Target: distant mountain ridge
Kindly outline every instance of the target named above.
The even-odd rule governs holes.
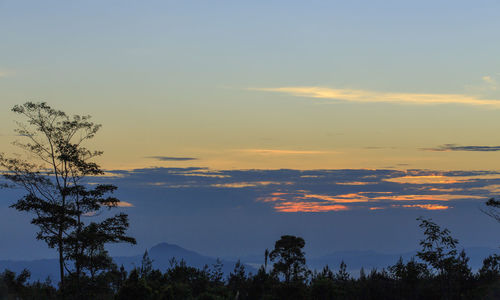
[[[206,256],[190,250],[186,249],[174,244],[164,243],[160,243],[148,250],[148,254],[153,263],[153,268],[161,270],[163,272],[171,266],[172,257],[178,262],[184,260],[188,266],[190,266],[202,269],[206,265],[210,267],[217,262],[217,258]],[[130,270],[141,265],[143,254],[129,257],[114,257],[114,260],[117,265],[123,265],[128,270]],[[223,265],[222,270],[225,275],[229,275],[230,272],[233,271],[236,261],[220,259]],[[252,272],[257,270],[246,264],[247,271]]]
[[[206,264],[209,268],[217,262],[217,258],[202,255],[194,251],[188,250],[177,245],[166,243],[161,243],[154,246],[148,250],[148,254],[153,263],[153,268],[158,269],[164,272],[172,265],[170,263],[173,257],[178,262],[184,260],[188,266],[196,267],[202,269]],[[41,259],[39,260],[24,261],[4,260],[0,260],[0,272],[6,269],[19,273],[25,268],[31,271],[31,281],[44,281],[49,276],[53,282],[59,282],[58,259]],[[113,257],[113,261],[119,266],[123,265],[128,272],[136,267],[140,267],[144,253],[133,256],[125,256]],[[223,265],[222,270],[227,277],[234,268],[236,261],[221,259]],[[256,272],[255,268],[249,265],[245,265],[248,272]]]
[[[391,254],[381,253],[374,251],[362,251],[354,250],[352,251],[340,251],[318,257],[308,258],[307,263],[308,267],[313,270],[320,270],[327,264],[333,271],[337,270],[341,261],[346,263],[348,271],[355,276],[357,276],[362,266],[366,272],[374,268],[379,269],[385,268],[396,263],[401,256],[405,261],[416,255],[416,251],[397,254]],[[148,254],[153,263],[153,267],[164,272],[170,267],[172,258],[179,262],[183,259],[188,266],[196,267],[201,269],[206,265],[210,267],[217,262],[217,258],[206,256],[194,251],[183,248],[178,245],[166,243],[161,243],[154,246],[148,250]],[[54,283],[59,281],[58,270],[58,263],[57,259],[41,259],[28,261],[0,260],[0,273],[6,268],[17,273],[26,268],[30,271],[32,275],[30,280],[34,281],[38,280],[43,281],[49,276]],[[264,261],[264,254],[260,255],[250,255],[246,256],[225,258],[221,259],[223,265],[222,270],[225,276],[229,275],[238,259],[245,264],[247,272],[255,273]],[[474,272],[481,267],[483,259],[489,255],[495,253],[500,254],[500,249],[495,249],[483,247],[473,247],[464,249],[470,258],[469,264]],[[113,258],[114,262],[119,266],[123,265],[128,272],[136,267],[140,267],[143,255],[143,253],[133,256],[121,256]]]

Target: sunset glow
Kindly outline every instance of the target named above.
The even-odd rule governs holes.
[[[387,254],[401,254],[406,265],[422,244],[421,220],[431,220],[454,234],[464,248],[499,250],[500,195],[500,1],[286,1],[236,1],[232,0],[148,1],[97,0],[71,1],[1,0],[0,5],[0,174],[0,227],[0,263],[39,259],[69,259],[62,269],[71,281],[75,274],[90,274],[81,283],[118,290],[114,283],[94,284],[94,278],[115,279],[91,268],[74,261],[84,253],[122,257],[140,257],[157,244],[177,245],[206,257],[221,258],[225,274],[210,289],[228,285],[233,289],[214,298],[280,299],[313,295],[317,288],[339,292],[358,279],[364,256],[376,253],[380,264],[363,265],[365,271],[375,267],[389,274],[384,282],[396,289],[399,276],[392,274]],[[307,292],[267,297],[252,294],[271,287],[285,276],[272,271],[277,258],[260,271],[266,253],[284,234],[304,238],[311,271],[298,276]],[[336,275],[327,286],[314,263],[318,257],[340,258],[329,266],[335,275],[352,250],[358,257],[348,264],[350,279],[341,281]],[[155,298],[204,298],[191,292],[180,295],[176,284],[157,291],[141,270],[140,281]],[[121,243],[109,236],[77,241],[89,232],[102,234],[111,224],[128,231],[138,244]],[[247,279],[240,289],[229,279],[238,258],[247,272],[263,277],[267,282]],[[473,273],[482,268],[484,258],[470,257]],[[75,285],[51,281],[55,289],[68,287],[68,297]],[[445,273],[434,265],[421,278]],[[138,262],[123,261],[129,275]],[[27,182],[19,182],[18,171],[28,173]],[[25,282],[36,283],[37,271]],[[4,291],[0,267],[0,299]],[[465,277],[479,283],[479,274]],[[265,288],[249,288],[260,281]],[[37,217],[52,224],[39,225]],[[135,281],[119,280],[123,286]],[[337,294],[319,298],[340,298]],[[106,265],[106,272],[117,268]],[[209,276],[194,274],[204,280]]]

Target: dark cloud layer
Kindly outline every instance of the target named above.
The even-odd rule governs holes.
[[[454,144],[446,144],[433,148],[424,148],[421,150],[430,151],[468,151],[485,152],[489,152],[500,151],[500,146],[461,146]]]
[[[456,238],[468,245],[496,245],[496,240],[491,238],[498,230],[497,224],[478,209],[490,197],[500,193],[500,172],[483,171],[381,170],[356,169],[334,170],[220,170],[193,167],[189,168],[154,168],[108,171],[106,176],[89,178],[88,184],[106,183],[117,185],[116,197],[134,206],[119,208],[130,214],[130,234],[138,239],[139,245],[134,248],[122,245],[116,246],[114,255],[136,254],[160,242],[170,242],[214,256],[261,253],[263,249],[269,248],[280,235],[291,234],[305,237],[310,254],[337,250],[366,249],[384,251],[415,250],[421,233],[416,220],[419,216],[432,217],[436,222],[459,234]],[[0,190],[0,237],[10,242],[0,249],[0,258],[28,257],[50,253],[42,243],[33,253],[35,227],[29,224],[29,216],[17,212],[8,206],[21,195],[11,190]],[[27,249],[24,253],[18,249]]]
[[[161,168],[139,169],[131,171],[112,171],[117,177],[99,179],[115,181],[118,186],[134,187],[138,189],[166,190],[175,189],[180,193],[198,191],[220,191],[228,194],[252,196],[249,202],[239,202],[238,205],[257,206],[261,209],[280,212],[293,213],[303,212],[308,213],[320,212],[324,213],[351,210],[410,209],[443,210],[452,209],[457,201],[471,201],[476,202],[487,198],[500,182],[500,173],[485,171],[453,171],[443,172],[424,170],[357,170],[353,169],[341,170],[215,170],[193,167],[191,168]]]

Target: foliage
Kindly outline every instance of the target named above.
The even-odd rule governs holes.
[[[269,257],[272,262],[274,262],[272,274],[283,275],[286,283],[290,283],[292,281],[297,281],[302,282],[305,278],[306,273],[305,262],[305,253],[301,250],[305,247],[305,242],[302,238],[289,235],[284,235],[277,241],[276,241],[274,249],[270,252]]]
[[[30,159],[10,158],[0,153],[0,166],[6,170],[2,175],[14,185],[22,188],[27,193],[12,206],[18,210],[33,213],[32,223],[38,227],[37,238],[58,250],[61,280],[57,289],[49,279],[44,282],[29,282],[30,272],[26,269],[19,274],[6,270],[0,274],[0,299],[142,299],[146,300],[173,299],[405,299],[500,299],[500,255],[492,255],[484,259],[482,268],[475,274],[470,269],[465,251],[458,251],[458,242],[447,229],[442,229],[430,219],[418,218],[424,234],[417,256],[405,261],[401,258],[393,265],[381,270],[373,269],[367,274],[362,267],[358,279],[349,273],[343,260],[337,271],[325,266],[320,272],[307,270],[303,238],[285,234],[276,242],[272,251],[264,250],[264,263],[255,274],[247,273],[244,264],[238,261],[229,276],[224,277],[220,260],[210,267],[199,269],[187,265],[185,261],[172,259],[170,267],[163,272],[155,269],[147,251],[143,255],[141,266],[128,273],[123,266],[117,268],[104,246],[109,243],[135,243],[135,239],[126,235],[129,224],[127,215],[122,213],[95,221],[91,217],[119,205],[119,200],[111,195],[117,188],[111,185],[85,185],[85,177],[104,174],[99,166],[90,160],[103,152],[89,150],[83,146],[84,142],[94,137],[101,126],[90,122],[90,116],[70,116],[43,103],[28,102],[12,109],[27,119],[25,123],[18,123],[17,133],[28,141],[15,143],[28,152]],[[490,208],[489,215],[500,221],[500,215],[494,210],[500,207],[500,201],[490,199],[486,204]],[[268,272],[268,260],[273,262],[272,271]]]
[[[493,218],[499,222],[500,222],[500,212],[498,211],[500,208],[500,201],[499,201],[494,198],[491,198],[485,203],[487,208],[486,209],[482,209],[483,212]]]
[[[170,267],[164,272],[154,269],[149,255],[145,252],[141,266],[128,273],[122,268],[114,267],[107,271],[99,273],[93,280],[90,276],[82,276],[79,281],[84,293],[71,293],[76,290],[70,285],[73,281],[67,278],[66,295],[68,299],[115,299],[119,300],[138,299],[150,300],[171,299],[351,299],[357,300],[372,299],[498,299],[500,295],[500,258],[496,255],[486,258],[482,267],[477,274],[472,274],[467,266],[468,261],[464,251],[454,256],[453,268],[446,268],[446,273],[434,272],[433,261],[418,261],[415,257],[405,261],[401,258],[393,265],[381,270],[374,269],[369,272],[361,271],[358,278],[353,277],[347,270],[347,265],[343,261],[336,271],[326,265],[321,271],[305,272],[303,281],[291,280],[279,280],[276,272],[267,273],[263,265],[255,275],[245,272],[245,265],[240,262],[236,263],[232,272],[225,279],[220,271],[220,261],[210,268],[198,269],[187,265],[184,260],[178,261],[172,258]],[[57,299],[61,294],[61,289],[57,290],[49,283],[28,283],[29,272],[25,271],[16,276],[13,272],[6,271],[0,275],[0,299]],[[449,232],[433,227],[432,232],[444,232],[445,237]],[[430,257],[448,258],[448,256],[431,255]],[[443,277],[450,281],[449,285],[444,284]],[[438,242],[432,249],[441,247]]]
[[[105,174],[92,159],[101,155],[102,151],[91,151],[84,146],[85,142],[93,138],[101,126],[90,121],[90,116],[68,115],[62,111],[54,109],[45,103],[26,102],[22,105],[15,105],[12,111],[24,117],[25,122],[19,122],[15,133],[24,139],[13,143],[25,151],[27,158],[11,157],[0,154],[0,166],[5,170],[2,174],[11,184],[24,190],[26,194],[10,207],[34,214],[31,223],[38,227],[37,239],[42,240],[51,248],[56,248],[59,255],[59,270],[62,287],[75,285],[79,286],[81,278],[88,276],[93,279],[102,272],[112,269],[112,262],[104,248],[104,244],[122,242],[135,243],[135,239],[125,234],[129,224],[127,215],[122,213],[97,221],[83,221],[91,216],[99,215],[103,210],[117,207],[120,201],[111,195],[117,188],[113,185],[98,185],[91,187],[85,183],[85,177]],[[65,284],[66,277],[74,282]]]

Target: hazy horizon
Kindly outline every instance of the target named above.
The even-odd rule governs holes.
[[[20,118],[10,111],[14,105],[42,101],[69,114],[92,115],[92,121],[104,125],[87,147],[105,152],[95,161],[107,172],[105,177],[89,178],[87,184],[104,183],[116,184],[122,210],[130,216],[130,234],[138,240],[138,246],[110,245],[112,255],[134,255],[160,242],[173,243],[213,257],[261,253],[284,234],[295,234],[306,239],[308,255],[319,255],[340,250],[372,250],[382,252],[416,251],[421,234],[416,217],[427,217],[451,231],[463,246],[498,247],[498,222],[481,211],[487,200],[500,194],[500,109],[499,2],[491,1],[352,1],[94,1],[0,1],[0,151],[9,155],[22,152],[10,143],[21,138],[13,133]],[[9,207],[22,193],[4,188],[0,192],[0,259],[21,259],[51,257],[57,252],[35,239],[36,227],[30,223],[31,216]]]

